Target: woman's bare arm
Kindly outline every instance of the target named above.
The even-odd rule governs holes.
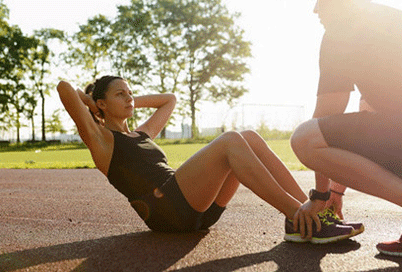
[[[86,103],[90,107],[92,111],[96,110],[91,103],[88,99],[90,98],[83,93],[75,90],[68,82],[62,81],[58,84],[57,88],[61,100],[65,108],[75,123],[81,138],[89,149],[96,166],[101,172],[107,175],[113,149],[113,136],[111,132],[96,123],[87,108]]]
[[[155,95],[148,95],[136,97],[134,98],[134,102],[135,108],[155,108],[157,109],[151,117],[143,124],[139,126],[136,130],[142,131],[146,133],[153,139],[159,134],[168,121],[174,109],[176,102],[176,98],[174,94],[157,94]]]
[[[99,127],[93,119],[82,99],[77,91],[67,82],[62,81],[58,84],[57,88],[60,98],[65,108],[75,123],[81,138],[90,149],[94,141],[94,135],[101,133]]]

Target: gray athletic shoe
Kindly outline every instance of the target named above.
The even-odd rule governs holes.
[[[300,233],[293,230],[293,222],[286,218],[285,221],[285,234],[284,238],[286,241],[293,242],[301,243],[306,242],[310,242],[314,244],[322,244],[331,243],[347,239],[355,235],[355,231],[353,227],[349,226],[341,225],[328,221],[326,217],[318,214],[321,224],[321,231],[317,232],[315,225],[313,225],[313,232],[312,239],[310,240],[301,237]]]
[[[326,217],[328,221],[333,222],[336,224],[340,225],[349,226],[353,227],[355,231],[354,236],[364,232],[365,228],[363,224],[364,223],[352,222],[346,222],[342,220],[335,214],[333,210],[328,208],[329,209],[326,209],[322,212],[320,214]]]

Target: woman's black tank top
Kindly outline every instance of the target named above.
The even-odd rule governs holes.
[[[140,131],[136,131],[140,136],[134,138],[113,130],[114,140],[114,146],[113,153],[107,176],[110,183],[120,192],[127,197],[129,201],[136,199],[140,196],[152,192],[156,187],[160,187],[167,179],[173,175],[175,171],[167,164],[167,159],[165,154],[160,147],[156,145],[146,133]]]

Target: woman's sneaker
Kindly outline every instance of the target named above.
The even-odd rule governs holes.
[[[402,235],[399,239],[399,240],[387,242],[380,243],[376,246],[379,252],[386,255],[402,257]]]
[[[354,233],[355,231],[353,227],[343,225],[339,225],[333,222],[328,221],[324,216],[318,214],[321,224],[321,231],[317,232],[315,225],[313,225],[313,232],[312,239],[310,240],[301,237],[301,233],[293,231],[293,222],[286,218],[285,221],[285,233],[284,240],[291,242],[296,242],[300,243],[305,242],[310,242],[314,244],[322,244],[331,243],[347,239],[355,235]]]
[[[359,234],[363,232],[365,229],[363,223],[353,222],[346,222],[342,220],[337,216],[333,210],[328,208],[329,209],[326,209],[322,212],[320,213],[321,215],[326,217],[328,221],[333,222],[336,224],[340,225],[349,226],[353,227],[355,231],[354,236]]]

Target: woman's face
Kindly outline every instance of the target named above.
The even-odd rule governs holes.
[[[133,115],[134,105],[133,93],[130,90],[126,81],[121,79],[115,79],[109,84],[105,99],[100,99],[98,107],[103,110],[106,119],[108,116],[115,117],[121,119],[125,119],[130,117]]]

